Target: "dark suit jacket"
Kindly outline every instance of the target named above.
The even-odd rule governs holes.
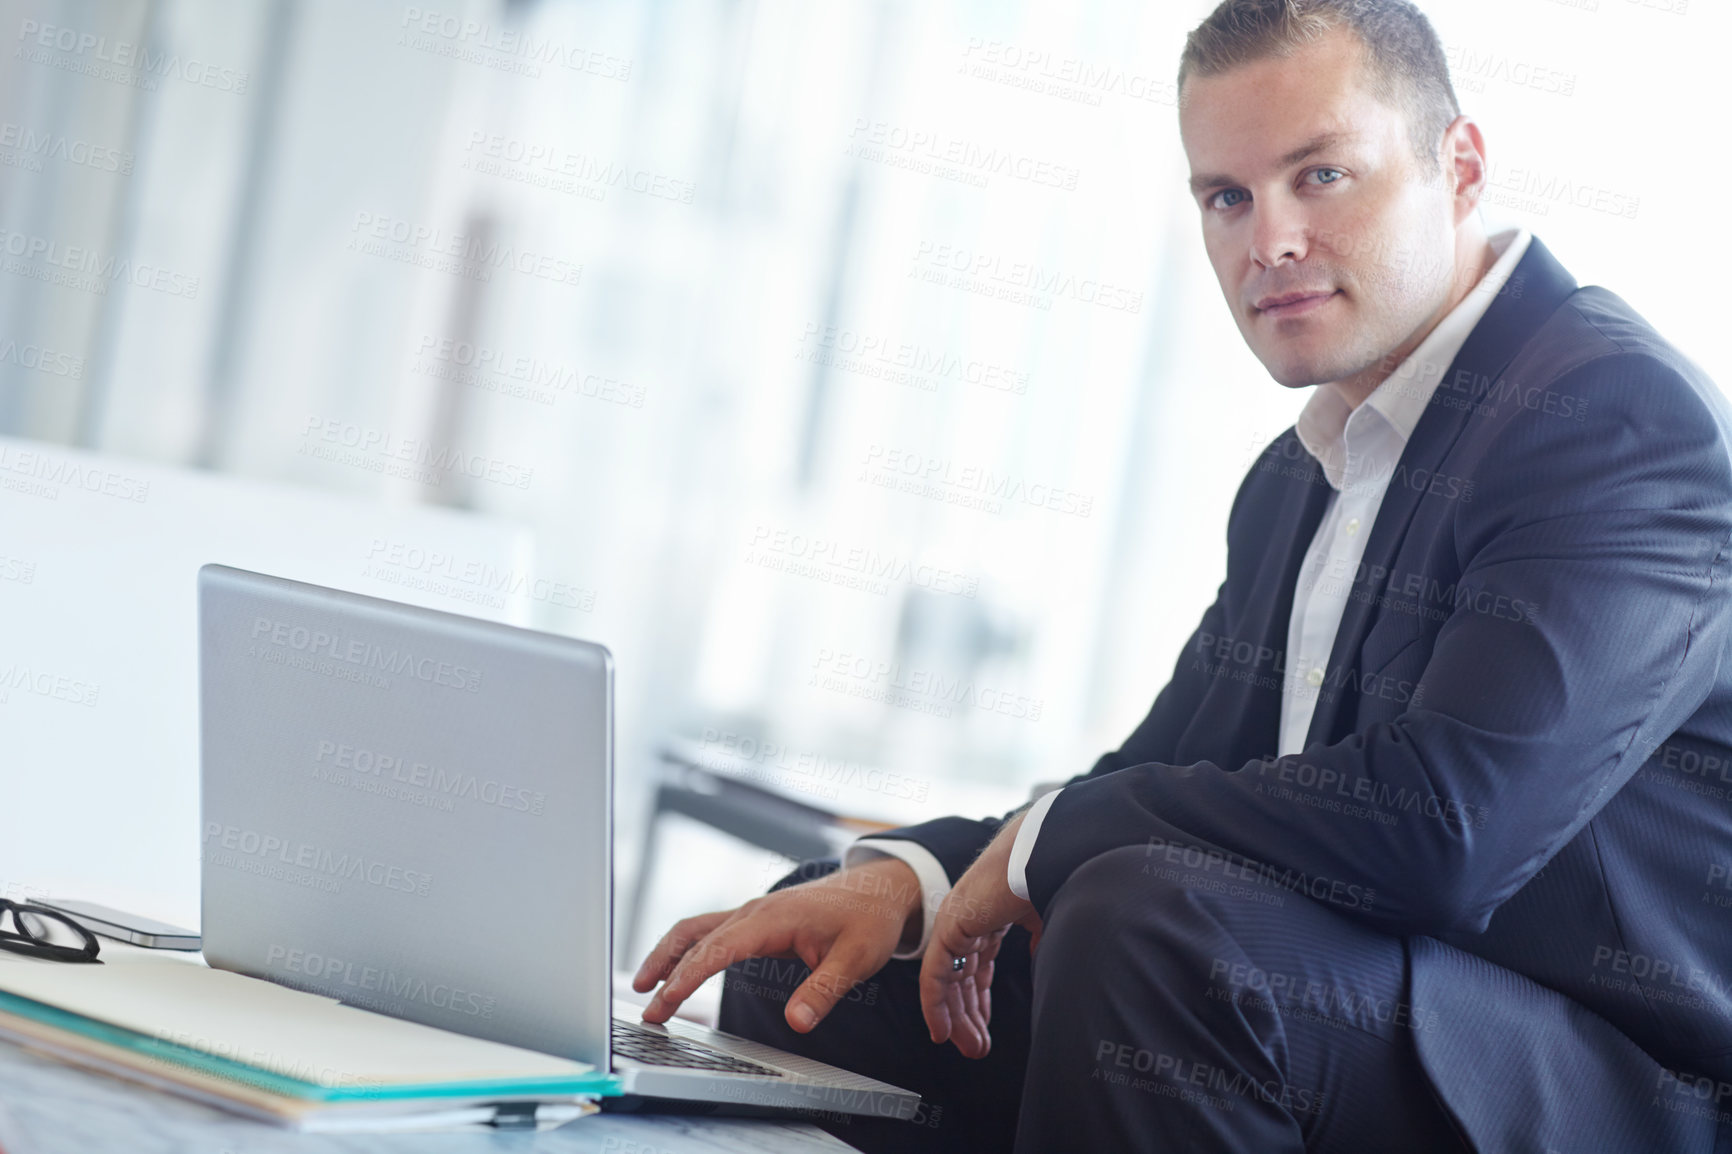
[[[1353,585],[1302,755],[1274,759],[1293,585],[1330,490],[1291,429],[1266,449],[1243,482],[1229,517],[1227,578],[1147,717],[1124,745],[1067,786],[1047,816],[1027,869],[1030,897],[1041,912],[1079,864],[1117,846],[1216,848],[1222,873],[1299,892],[1410,943],[1412,1004],[1439,1012],[1416,1042],[1435,1089],[1481,1150],[1682,1149],[1701,1143],[1714,1107],[1732,1111],[1732,601],[1732,422],[1718,389],[1614,294],[1577,283],[1537,239],[1448,369],[1394,472]],[[920,842],[958,878],[1000,823],[949,817],[889,834]]]

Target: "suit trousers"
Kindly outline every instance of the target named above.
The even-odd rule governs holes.
[[[800,962],[753,959],[732,966],[723,980],[721,1028],[920,1092],[922,1107],[910,1121],[816,1112],[812,1120],[861,1150],[1050,1154],[1069,1151],[1242,1152],[1401,1150],[1410,1154],[1459,1154],[1467,1148],[1420,1069],[1413,1035],[1437,1025],[1434,1011],[1408,1002],[1408,962],[1402,940],[1377,933],[1302,893],[1223,879],[1219,872],[1126,847],[1103,853],[1076,870],[1050,902],[1038,956],[1031,965],[1026,931],[1013,927],[1000,950],[992,988],[991,1051],[978,1062],[930,1041],[918,1002],[918,960],[893,960],[842,999],[814,1032],[798,1035],[782,1018],[788,996],[809,973]],[[823,875],[838,864],[809,862],[774,888]]]

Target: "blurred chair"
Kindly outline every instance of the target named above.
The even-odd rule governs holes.
[[[680,814],[797,862],[838,856],[857,837],[894,828],[894,824],[845,815],[805,802],[754,780],[763,774],[754,764],[687,739],[669,739],[658,752],[658,781],[648,817],[637,876],[627,913],[625,932],[616,945],[616,967],[630,970],[646,902],[654,879],[661,821],[669,813]]]

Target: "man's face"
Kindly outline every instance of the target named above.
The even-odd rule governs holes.
[[[1441,170],[1424,170],[1414,154],[1404,114],[1373,97],[1361,66],[1363,47],[1352,34],[1339,29],[1289,57],[1255,61],[1215,76],[1188,79],[1180,127],[1202,220],[1205,245],[1225,297],[1247,344],[1276,380],[1290,388],[1347,379],[1398,352],[1404,356],[1442,314],[1450,299],[1455,257],[1455,213]]]

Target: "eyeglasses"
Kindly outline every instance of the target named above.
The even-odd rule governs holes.
[[[68,962],[101,964],[98,958],[100,946],[96,936],[64,914],[41,906],[0,899],[0,949],[27,955]]]

